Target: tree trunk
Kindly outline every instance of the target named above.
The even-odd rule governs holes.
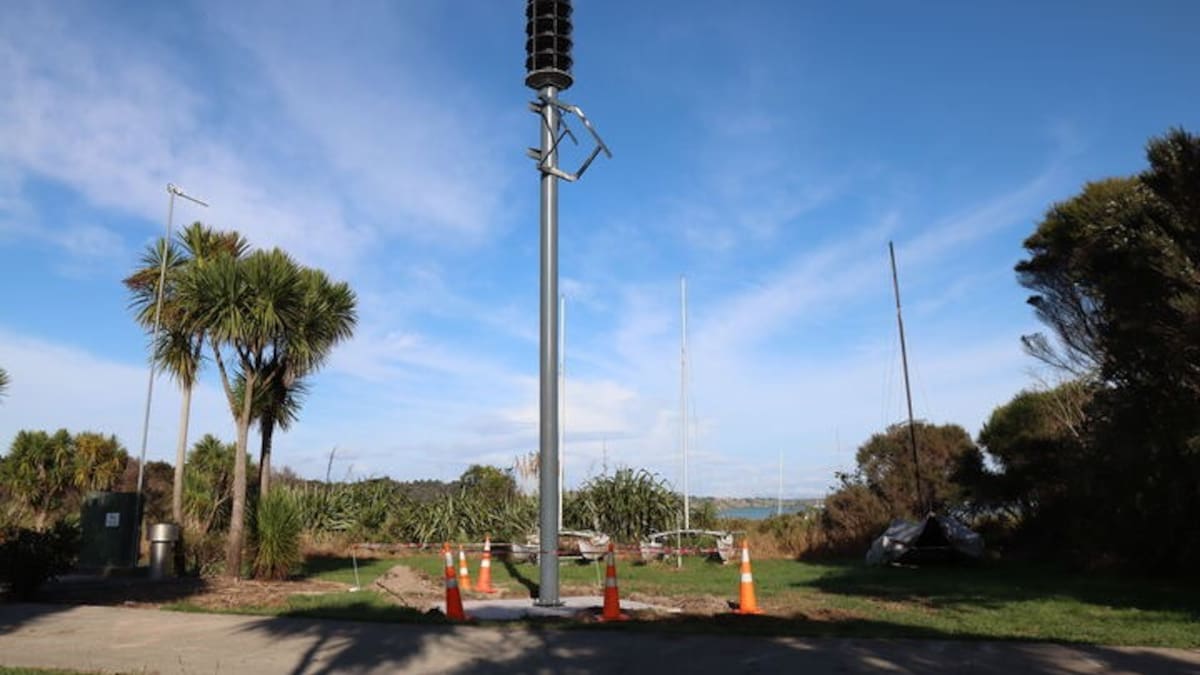
[[[177,445],[176,462],[174,470],[172,505],[172,516],[175,523],[182,526],[183,520],[183,491],[184,467],[186,455],[192,386],[184,386],[179,435]]]
[[[260,491],[259,495],[260,499],[266,497],[269,489],[271,466],[270,462],[271,456],[273,433],[275,425],[273,417],[269,412],[260,419],[261,441],[259,472]]]
[[[237,441],[234,462],[234,477],[231,516],[226,555],[226,576],[237,579],[241,576],[242,553],[245,537],[245,514],[247,479],[247,460],[248,438],[252,405],[254,378],[250,373],[245,376],[245,391],[241,413],[237,423]]]

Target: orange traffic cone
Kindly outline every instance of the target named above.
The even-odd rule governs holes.
[[[446,615],[450,620],[463,621],[467,620],[463,607],[461,594],[458,585],[458,580],[454,570],[452,554],[448,544],[444,544],[443,548],[446,595]]]
[[[464,551],[460,544],[459,553],[459,585],[462,591],[471,591],[471,584],[468,567]]]
[[[605,580],[603,610],[599,621],[618,621],[630,619],[627,614],[621,613],[617,580],[614,546],[610,541],[606,557],[607,566]]]
[[[490,535],[485,540],[479,572],[479,576],[478,581],[475,586],[476,591],[482,593],[497,593],[499,590],[491,586],[491,556]]]
[[[747,540],[743,539],[742,547],[739,594],[739,606],[735,613],[742,614],[760,614],[764,612],[757,606]]]

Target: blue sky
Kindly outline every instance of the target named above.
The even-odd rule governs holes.
[[[1072,195],[1086,180],[1140,170],[1145,140],[1175,124],[1200,130],[1200,54],[1193,42],[1200,6],[1192,2],[956,3],[628,2],[577,1],[575,85],[563,97],[585,108],[615,153],[561,192],[561,267],[568,306],[567,483],[572,486],[607,465],[645,466],[678,480],[679,276],[688,277],[693,493],[729,495],[774,494],[778,453],[783,452],[787,496],[820,495],[869,434],[903,418],[903,398],[886,242],[897,244],[918,416],[977,430],[992,408],[1036,381],[1017,338],[1038,328],[1011,271],[1025,238],[1050,202]],[[458,2],[252,3],[4,3],[0,10],[0,359],[14,381],[0,409],[0,440],[23,428],[95,429],[117,434],[136,451],[145,385],[145,340],[131,320],[120,281],[164,224],[168,181],[210,201],[207,211],[179,202],[176,224],[198,220],[244,232],[257,246],[278,246],[352,284],[360,296],[360,327],[317,379],[298,426],[277,439],[277,460],[315,477],[336,445],[338,475],[452,478],[474,461],[505,466],[536,447],[537,176],[523,149],[538,142],[523,80],[523,4],[515,0]],[[150,457],[173,457],[180,394],[164,379],[158,385],[150,431]],[[192,430],[234,437],[210,368],[196,396]]]

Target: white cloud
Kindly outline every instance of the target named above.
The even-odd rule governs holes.
[[[74,432],[88,430],[117,435],[132,456],[139,452],[148,371],[145,367],[111,360],[77,348],[0,330],[0,364],[8,371],[11,381],[8,396],[0,402],[0,443],[3,450],[19,430],[66,428]],[[181,399],[178,388],[168,379],[160,376],[156,381],[148,443],[147,459],[174,461]],[[212,432],[231,442],[235,437],[232,420],[217,389],[202,385],[194,391],[191,424],[193,442],[200,434]]]

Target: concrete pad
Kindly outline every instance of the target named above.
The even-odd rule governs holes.
[[[511,621],[529,618],[573,618],[597,612],[603,607],[603,598],[599,596],[575,596],[559,598],[563,605],[556,607],[543,607],[535,605],[533,599],[523,598],[464,601],[464,610],[470,618],[483,621]],[[622,610],[651,610],[661,612],[678,613],[678,609],[656,606],[645,603],[626,600],[621,600]],[[433,606],[440,611],[444,611],[444,603]]]

